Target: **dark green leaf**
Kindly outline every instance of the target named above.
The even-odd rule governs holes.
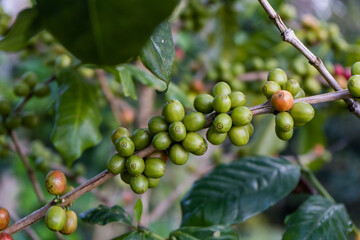
[[[141,217],[142,215],[143,207],[141,198],[139,198],[136,202],[134,206],[134,216],[138,223],[140,224]]]
[[[134,231],[122,235],[116,238],[112,239],[113,240],[166,240],[161,237],[153,234],[149,232],[138,231]]]
[[[40,21],[38,16],[38,12],[37,8],[29,8],[31,9],[26,9],[20,12],[14,24],[7,35],[0,41],[0,50],[9,51],[18,51],[25,47],[31,38],[43,29],[43,26]]]
[[[205,228],[197,227],[183,227],[177,230],[173,231],[170,235],[171,239],[174,240],[229,240],[235,240],[239,239],[237,233],[233,229],[229,227],[217,226],[211,226],[209,227],[203,227]]]
[[[48,30],[73,54],[85,63],[93,63],[103,65],[116,65],[122,63],[139,54],[142,48],[151,35],[157,25],[164,21],[171,13],[177,4],[178,0],[130,0],[64,0],[60,1],[56,0],[37,0],[40,15]]]
[[[62,155],[65,159],[68,166],[71,166],[72,162],[81,155],[84,150],[99,143],[101,139],[101,135],[99,131],[99,125],[101,121],[101,116],[97,107],[96,92],[96,88],[84,80],[78,72],[68,70],[60,73],[57,80],[60,82],[60,94],[55,105],[55,122],[51,138],[53,143],[56,148]]]
[[[286,231],[282,238],[285,240],[317,240],[321,239],[332,240],[344,240],[348,239],[347,235],[351,230],[351,221],[343,204],[336,204],[329,200],[319,196],[310,197],[301,205],[299,209],[286,218]]]
[[[173,63],[175,59],[175,49],[172,36],[171,29],[169,23],[166,21],[158,26],[144,47],[141,52],[141,59],[145,66],[153,73],[159,78],[165,81],[168,85],[171,79],[171,75],[172,71]]]
[[[167,86],[164,82],[152,74],[148,72],[144,71],[137,67],[129,64],[124,64],[126,65],[122,65],[122,66],[127,68],[131,73],[131,74],[135,80],[136,79],[139,82],[145,85],[153,88],[159,91],[163,91],[166,90]]]
[[[105,68],[112,73],[117,81],[120,82],[123,89],[124,94],[126,97],[130,97],[135,100],[137,99],[136,91],[135,87],[131,74],[130,70],[125,66],[120,66],[122,67],[115,68],[111,67]]]
[[[173,83],[171,83],[165,95],[166,95],[167,100],[176,99],[180,101],[184,106],[186,108],[193,108],[193,104],[189,101],[188,97],[184,91],[175,84]]]
[[[229,164],[222,164],[217,167],[209,174],[196,182],[190,191],[184,198],[181,203],[183,216],[182,223],[183,226],[193,226],[230,225],[239,223],[265,210],[287,195],[294,189],[298,182],[300,177],[300,171],[298,166],[293,164],[286,160],[280,158],[264,157],[245,157]]]
[[[99,205],[97,208],[91,209],[87,211],[80,214],[79,216],[81,220],[87,223],[94,224],[105,225],[112,222],[117,222],[132,225],[132,219],[131,215],[126,212],[122,207],[118,206],[108,207],[103,205]]]

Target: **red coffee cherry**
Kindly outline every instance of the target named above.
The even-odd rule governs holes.
[[[8,225],[10,221],[10,219],[9,212],[4,208],[0,208],[0,231],[6,228]]]
[[[292,94],[288,91],[284,90],[281,90],[274,93],[271,99],[272,107],[278,111],[286,111],[290,110],[293,104],[293,98]]]
[[[13,240],[12,236],[6,233],[0,233],[0,240]]]
[[[54,171],[50,171],[46,177],[45,182],[47,191],[51,194],[54,195],[61,195],[66,189],[67,181],[65,176],[61,171],[55,170]]]

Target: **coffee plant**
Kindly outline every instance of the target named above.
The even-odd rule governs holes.
[[[31,0],[14,18],[6,10],[0,9],[0,68],[0,240],[23,239],[166,239],[177,240],[200,239],[282,239],[286,240],[325,239],[360,239],[359,196],[357,188],[359,182],[360,78],[360,44],[348,42],[339,25],[301,12],[303,5],[284,1],[198,0],[118,0],[88,1]]]

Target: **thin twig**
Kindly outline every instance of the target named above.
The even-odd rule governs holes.
[[[28,235],[30,239],[35,240],[40,240],[40,239],[36,232],[30,227],[29,228],[25,228],[24,230],[27,235]],[[18,215],[13,211],[11,211],[10,214],[10,218],[14,221],[18,221],[20,219]]]
[[[288,42],[301,52],[309,61],[309,63],[313,65],[320,73],[332,88],[337,91],[342,90],[342,88],[326,68],[321,59],[313,54],[298,38],[292,29],[288,28],[284,23],[279,15],[273,8],[270,3],[266,0],[258,0],[269,16],[272,21],[280,31],[283,41]],[[360,103],[355,100],[356,99],[350,98],[346,98],[348,99],[344,99],[348,106],[349,111],[356,115],[360,119]]]
[[[16,134],[14,131],[10,131],[10,133],[9,134],[14,144],[16,150],[25,167],[29,178],[33,186],[38,199],[41,203],[44,203],[45,201],[44,197],[39,184],[36,178],[35,172],[33,170],[30,165],[27,157],[24,151]]]
[[[85,182],[81,185],[62,197],[63,201],[61,206],[65,206],[72,202],[81,196],[95,188],[104,183],[116,175],[106,170],[89,180]],[[47,211],[54,203],[50,202],[43,207],[34,212],[10,226],[3,231],[9,234],[13,234],[40,220],[45,216]],[[340,91],[323,94],[311,97],[307,97],[294,100],[294,102],[298,102],[319,103],[332,101],[339,100],[345,98],[345,99],[350,97],[348,90],[342,90]],[[266,103],[251,107],[250,108],[253,113],[253,115],[257,115],[276,112],[272,109],[271,104],[268,100]],[[152,153],[156,150],[152,145],[150,145],[142,150],[135,153],[137,155],[143,158]],[[207,122],[206,127],[209,127],[217,114],[214,113],[207,116]]]

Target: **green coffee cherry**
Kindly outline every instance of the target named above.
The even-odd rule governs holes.
[[[182,142],[182,144],[183,148],[189,152],[194,153],[200,149],[201,149],[205,141],[202,136],[194,132],[188,132],[185,138]]]
[[[27,84],[30,89],[34,88],[36,85],[38,81],[38,78],[36,74],[32,72],[26,72],[22,77],[22,81]]]
[[[115,129],[112,133],[112,134],[111,138],[113,143],[115,144],[115,143],[119,138],[124,136],[129,137],[130,137],[130,135],[127,129],[123,127],[119,127]]]
[[[154,178],[159,178],[163,176],[165,174],[166,166],[164,161],[158,158],[147,158],[145,162],[145,168],[144,173],[147,177]]]
[[[216,112],[220,113],[224,113],[228,112],[231,108],[231,101],[229,96],[225,95],[216,95],[213,102],[213,108]]]
[[[222,113],[216,116],[213,122],[213,124],[214,130],[215,130],[220,133],[225,133],[229,131],[232,126],[232,119],[228,114]]]
[[[311,121],[315,114],[315,112],[313,108],[310,104],[303,102],[296,102],[292,107],[289,112],[294,120],[295,126],[300,126],[296,124],[299,123],[306,123],[310,121]]]
[[[14,87],[14,94],[17,96],[22,97],[26,96],[30,93],[30,89],[28,85],[27,84],[23,82],[21,82],[17,83]]]
[[[32,114],[26,113],[28,114],[24,114],[21,118],[21,125],[28,128],[32,128],[36,127],[38,123],[38,119],[37,116],[36,116]]]
[[[226,140],[227,134],[227,132],[223,133],[220,133],[215,130],[214,126],[211,126],[207,131],[206,136],[207,140],[212,144],[214,145],[218,145],[222,143]]]
[[[242,106],[241,106],[234,109],[233,110],[231,114],[232,121],[235,126],[243,126],[248,124],[251,122],[253,114],[249,108]]]
[[[185,127],[187,131],[192,132],[198,131],[204,128],[206,121],[204,114],[200,112],[194,112],[196,111],[192,112],[191,112],[186,115],[183,121]]]
[[[172,141],[168,132],[160,132],[155,135],[152,141],[152,144],[156,150],[164,150],[168,148],[171,145]]]
[[[177,165],[181,165],[185,164],[188,160],[189,156],[189,152],[184,149],[181,144],[174,144],[171,148],[169,152],[169,155],[171,162]]]
[[[294,97],[294,99],[302,98],[306,96],[304,91],[301,87],[299,91]]]
[[[349,92],[355,97],[360,97],[360,75],[353,75],[348,81],[347,85],[348,87]]]
[[[237,146],[242,146],[248,143],[249,139],[249,133],[246,126],[233,126],[228,133],[228,136],[230,140],[232,143],[233,144]]]
[[[294,121],[291,115],[287,112],[282,112],[278,113],[275,119],[276,127],[280,130],[278,131],[286,132],[292,130],[294,126]]]
[[[53,206],[48,209],[48,210],[45,217],[45,223],[49,230],[54,231],[60,231],[65,226],[66,220],[66,214],[64,210],[61,207],[57,206]]]
[[[165,119],[164,117],[160,116],[155,116],[150,119],[148,124],[148,128],[151,133],[155,135],[156,134],[160,132],[164,132],[168,131],[169,124],[168,123]]]
[[[6,116],[6,115],[10,114],[11,110],[11,105],[8,101],[4,100],[0,100],[0,114],[4,116]]]
[[[144,149],[146,147],[151,143],[152,137],[150,131],[146,128],[141,128],[136,130],[135,130],[131,138],[135,145],[135,150],[139,151],[140,150]]]
[[[272,70],[271,70],[268,75],[267,80],[270,81],[276,82],[281,86],[285,85],[285,84],[287,81],[287,76],[285,72],[281,69],[280,68],[276,68]]]
[[[58,71],[62,69],[70,67],[72,61],[70,57],[71,56],[65,55],[67,54],[63,54],[59,56],[58,56],[55,61],[55,65],[54,67],[56,71]]]
[[[212,105],[214,97],[208,94],[200,94],[195,98],[194,103],[194,108],[199,112],[206,114],[210,113],[214,110],[213,109]]]
[[[185,115],[185,111],[183,105],[177,100],[174,99],[169,101],[164,105],[163,109],[162,114],[166,120],[170,123],[174,122],[178,122],[182,121]]]
[[[145,166],[144,160],[140,157],[136,155],[131,155],[126,161],[126,168],[129,174],[133,175],[131,176],[135,176],[139,175],[144,172]]]
[[[131,177],[130,182],[130,186],[133,191],[138,194],[140,194],[145,193],[148,188],[148,180],[143,174],[137,176]]]
[[[147,178],[148,182],[148,188],[154,188],[159,184],[160,178],[148,178],[150,177]]]
[[[250,123],[244,126],[247,128],[249,135],[250,138],[253,134],[254,130],[254,126]]]
[[[284,141],[286,141],[290,140],[293,135],[293,129],[289,130],[290,131],[285,131],[285,132],[280,130],[280,129],[276,127],[275,130],[276,134],[278,137],[280,139]]]
[[[206,141],[205,140],[204,138],[203,141],[203,142],[200,147],[197,151],[193,152],[193,154],[199,156],[205,154],[205,153],[207,150],[208,149],[208,145]]]
[[[35,96],[40,98],[48,96],[50,94],[51,90],[49,86],[45,84],[40,84],[42,85],[37,85],[34,89],[34,94]]]
[[[294,79],[291,79],[287,81],[283,87],[283,90],[287,90],[288,91],[294,96],[298,93],[300,89],[300,85],[298,81]]]
[[[315,80],[317,79],[313,77],[308,77],[304,80],[303,84],[304,88],[305,89],[307,93],[314,94],[319,94],[321,92],[322,88],[322,87],[319,81]]]
[[[233,109],[239,106],[241,106],[245,104],[246,100],[246,95],[239,91],[234,91],[229,95],[231,102],[231,109]]]
[[[281,90],[281,86],[276,82],[272,81],[267,81],[269,82],[266,82],[262,88],[262,91],[265,96],[267,99],[271,99],[272,95],[276,92],[280,90]]]
[[[17,116],[8,116],[10,117],[6,118],[5,123],[6,128],[12,130],[10,129],[14,129],[20,126],[21,122],[21,117]]]
[[[185,138],[186,134],[186,129],[185,125],[181,122],[173,122],[169,127],[169,134],[172,140],[176,142],[180,142],[181,141]]]
[[[123,170],[125,171],[121,172],[120,176],[122,181],[127,184],[130,184],[130,181],[132,176],[127,170]]]
[[[360,75],[360,62],[357,62],[353,64],[351,68],[351,75]]]
[[[125,165],[126,159],[117,154],[115,154],[111,157],[110,157],[107,163],[107,169],[114,174],[118,174],[124,171],[125,167]]]
[[[128,157],[132,155],[133,154],[135,150],[135,146],[134,144],[129,137],[125,136],[121,136],[115,143],[115,147],[120,156],[124,157]]]
[[[231,93],[231,89],[229,85],[227,83],[223,82],[218,82],[220,83],[217,83],[214,87],[212,91],[212,94],[215,98],[218,95],[229,95]]]

